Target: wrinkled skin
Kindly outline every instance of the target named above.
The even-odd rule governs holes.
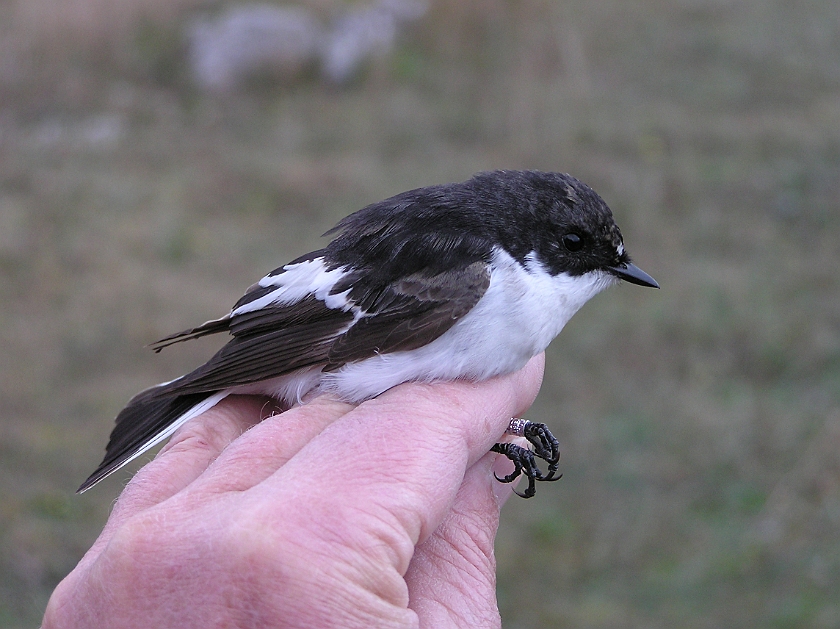
[[[136,475],[123,492],[97,542],[52,594],[44,620],[43,629],[158,627],[198,628],[343,627],[499,627],[501,623],[496,603],[494,543],[501,506],[512,491],[492,478],[510,472],[510,462],[488,451],[506,429],[510,417],[524,414],[536,395],[542,378],[543,356],[536,357],[521,372],[479,383],[404,384],[356,407],[323,397],[278,415],[263,398],[231,397],[181,429],[159,455]]]

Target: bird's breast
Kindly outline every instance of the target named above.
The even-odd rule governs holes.
[[[523,266],[500,248],[494,253],[490,284],[486,292],[474,307],[445,333],[427,345],[413,350],[383,354],[346,365],[339,370],[325,375],[320,387],[351,401],[365,400],[405,381],[452,380],[462,378],[481,380],[520,369],[532,357],[545,349],[577,310],[590,298],[610,284],[609,278],[598,273],[591,273],[580,276],[551,275],[532,253]]]

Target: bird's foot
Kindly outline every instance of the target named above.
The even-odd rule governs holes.
[[[545,424],[532,422],[518,418],[512,418],[506,433],[524,437],[533,446],[533,450],[511,443],[497,443],[490,449],[507,457],[514,464],[514,471],[502,478],[495,476],[499,482],[508,483],[513,482],[523,473],[528,479],[528,487],[522,494],[514,489],[515,493],[524,498],[532,498],[535,494],[535,481],[555,481],[560,479],[563,475],[557,475],[559,460],[559,443]],[[536,462],[537,457],[548,463],[547,473],[543,474]]]

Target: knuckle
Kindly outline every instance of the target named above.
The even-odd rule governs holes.
[[[161,449],[159,456],[172,452],[203,451],[218,453],[231,442],[230,436],[214,422],[201,419],[197,419],[188,423],[173,435],[169,442]]]

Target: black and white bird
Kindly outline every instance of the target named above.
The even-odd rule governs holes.
[[[480,173],[466,181],[411,190],[366,207],[344,218],[326,234],[336,236],[326,247],[303,256],[269,273],[247,291],[227,315],[153,343],[155,351],[175,343],[227,331],[233,337],[205,364],[178,379],[152,387],[136,395],[118,415],[102,463],[78,489],[83,492],[173,434],[181,426],[232,394],[264,394],[290,406],[317,392],[329,392],[356,404],[407,381],[481,380],[518,370],[545,348],[586,301],[618,280],[658,288],[656,281],[631,262],[608,205],[589,187],[570,175],[532,171],[495,171]],[[526,497],[534,494],[534,480],[553,480],[558,465],[557,442],[543,425],[512,419],[510,432],[526,436],[535,450],[504,443],[492,448],[514,460],[515,473],[501,480],[511,482],[521,471],[530,478]],[[549,474],[543,475],[534,463],[533,456],[549,461]]]

